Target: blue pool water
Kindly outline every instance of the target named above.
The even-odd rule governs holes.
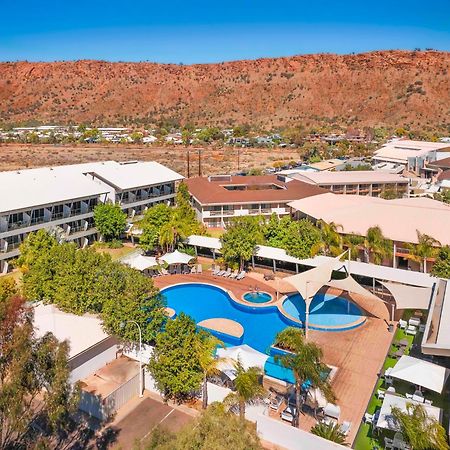
[[[244,300],[251,303],[266,303],[271,301],[273,297],[269,294],[265,292],[248,292],[243,295]]]
[[[174,286],[162,290],[162,295],[166,298],[167,306],[173,308],[177,314],[184,312],[193,318],[197,323],[204,320],[214,318],[225,318],[233,320],[241,324],[245,330],[241,340],[213,332],[220,337],[225,344],[232,345],[246,344],[261,352],[267,353],[275,338],[276,334],[288,326],[299,326],[294,322],[289,320],[282,315],[275,306],[259,307],[248,306],[239,304],[232,300],[226,292],[219,288],[209,285],[191,283]]]
[[[351,324],[363,316],[361,309],[355,304],[344,298],[328,294],[317,294],[313,299],[310,306],[309,322],[312,328],[314,325],[327,326],[343,326]],[[299,294],[295,294],[288,297],[283,303],[283,307],[286,312],[293,317],[299,319],[303,322],[305,321],[305,302]]]

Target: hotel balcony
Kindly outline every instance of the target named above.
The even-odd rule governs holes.
[[[215,217],[235,217],[251,215],[271,215],[274,213],[278,215],[283,215],[289,213],[289,209],[284,207],[278,208],[263,208],[259,209],[253,208],[252,209],[246,208],[230,210],[215,210],[211,211],[203,210],[202,215],[203,219]]]

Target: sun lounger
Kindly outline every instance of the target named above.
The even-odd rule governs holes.
[[[351,428],[351,422],[347,421],[345,421],[341,424],[340,428],[341,432],[345,435],[349,435],[348,434]]]
[[[222,276],[225,277],[229,277],[231,274],[232,273],[231,268],[228,268]]]
[[[377,392],[377,398],[380,399],[384,399],[385,397],[385,391],[383,390],[378,389]]]
[[[221,270],[215,275],[222,277],[226,272],[226,270]]]
[[[238,270],[235,270],[230,276],[230,278],[234,279],[235,277],[236,279],[239,273]]]
[[[406,329],[406,328],[408,324],[405,320],[400,319],[398,323],[400,328],[402,329]]]
[[[364,423],[368,423],[371,424],[374,418],[374,415],[366,412],[363,419]]]
[[[192,275],[193,274],[197,273],[197,267],[195,266],[193,266],[191,270]]]
[[[409,325],[416,326],[416,327],[420,325],[421,322],[419,318],[415,318],[413,317],[409,319],[408,324]]]
[[[201,264],[198,264],[197,267],[197,272],[198,274],[202,274],[203,272],[203,268]]]
[[[219,273],[220,272],[221,272],[220,266],[215,266],[213,270],[213,275],[218,275]]]
[[[236,279],[239,280],[244,279],[246,275],[245,271],[241,271],[237,276]]]
[[[169,271],[168,272],[165,268],[161,268],[161,271],[163,275],[168,275],[170,274]]]
[[[405,332],[406,334],[415,336],[417,333],[417,327],[413,325],[409,325],[406,329]]]

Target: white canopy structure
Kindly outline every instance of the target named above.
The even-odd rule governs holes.
[[[218,364],[220,370],[234,369],[234,366],[230,360],[238,361],[239,360],[245,369],[252,367],[258,367],[264,370],[264,366],[269,356],[256,350],[246,344],[225,348],[221,348],[217,350],[217,356],[225,360]]]
[[[375,301],[380,301],[380,299],[362,286],[350,275],[345,278],[337,280],[332,280],[325,284],[328,286],[346,291],[350,293],[358,294],[371,299]]]
[[[441,409],[431,405],[416,402],[401,396],[396,395],[393,393],[386,392],[377,422],[376,427],[394,431],[398,431],[399,427],[392,414],[392,408],[395,407],[399,408],[402,412],[407,412],[407,404],[421,404],[426,411],[429,417],[434,418],[438,421],[440,421],[441,415]]]
[[[418,309],[427,310],[431,301],[432,291],[432,287],[414,287],[396,283],[383,281],[379,282],[385,287],[386,287],[395,299],[397,309]]]
[[[158,266],[158,263],[155,257],[150,257],[139,254],[135,254],[126,259],[122,260],[123,263],[137,270],[142,271],[154,267]]]
[[[180,252],[177,250],[173,251],[175,252],[167,253],[158,259],[161,261],[163,261],[169,265],[176,264],[186,264],[190,262],[194,257],[185,253]]]
[[[390,373],[390,377],[408,382],[420,386],[438,393],[441,393],[447,380],[449,374],[449,370],[442,366],[405,355],[403,355],[396,364]]]
[[[323,394],[319,389],[315,388],[316,389],[312,389],[308,390],[306,399],[306,403],[313,408],[325,408],[328,404],[328,402]]]

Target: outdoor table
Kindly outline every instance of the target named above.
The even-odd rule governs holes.
[[[409,341],[406,339],[404,338],[400,340],[399,343],[400,346],[405,347],[409,346]]]

